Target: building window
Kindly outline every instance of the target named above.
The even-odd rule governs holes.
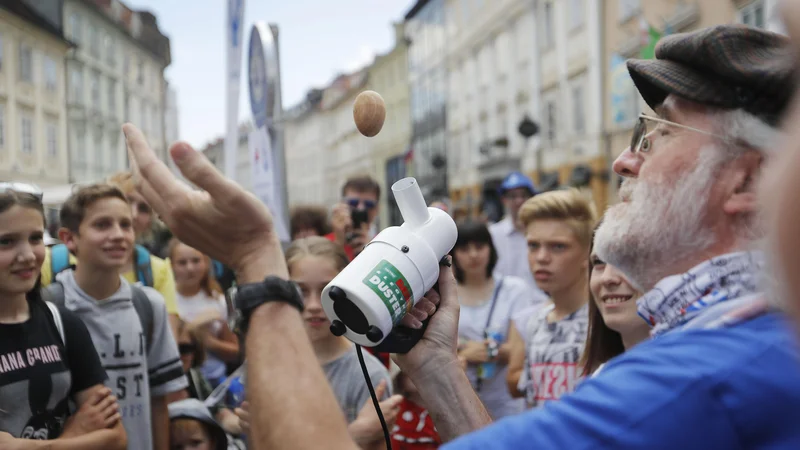
[[[113,132],[109,136],[109,145],[110,143],[109,151],[109,171],[115,171],[119,170],[119,153],[120,155],[119,142],[120,137],[118,132]]]
[[[100,44],[99,33],[97,29],[92,25],[87,26],[87,38],[89,42],[89,49],[92,56],[96,57],[100,57]]]
[[[5,110],[6,112],[5,104],[0,104],[0,148],[5,148]]]
[[[33,82],[33,61],[32,48],[24,43],[20,43],[19,48],[19,80],[31,83]]]
[[[764,1],[762,0],[757,0],[748,4],[740,9],[738,15],[739,22],[745,25],[760,28],[766,28],[765,10]]]
[[[103,165],[103,152],[104,154],[102,129],[98,127],[95,131],[94,140],[94,164],[96,168],[102,171]]]
[[[4,65],[4,41],[2,35],[0,35],[0,71],[3,69]]]
[[[142,130],[146,130],[149,124],[148,121],[148,107],[145,101],[143,99],[140,105],[140,122]],[[150,130],[147,130],[147,134],[150,134]]]
[[[47,90],[54,92],[57,90],[57,69],[55,60],[51,57],[46,55],[44,58],[44,65],[43,63],[44,71],[45,85]]]
[[[144,64],[143,60],[139,57],[137,64],[137,82],[138,84],[143,86],[144,84]]]
[[[116,82],[112,79],[108,79],[108,110],[111,115],[114,116],[116,115]]]
[[[545,103],[545,112],[544,116],[545,120],[545,126],[547,141],[553,144],[557,139],[557,107],[555,101],[550,100]]]
[[[549,2],[544,3],[544,8],[543,19],[544,23],[542,28],[543,32],[542,47],[548,49],[555,46],[555,38],[554,15],[554,8],[553,3]]]
[[[80,16],[76,13],[70,14],[69,22],[69,26],[70,38],[77,43],[80,43],[81,39],[81,21]]]
[[[33,153],[33,120],[30,115],[25,113],[21,113],[20,125],[21,147],[21,152],[24,154],[29,155]]]
[[[53,157],[57,156],[58,152],[58,143],[57,134],[58,128],[55,122],[48,123],[46,128],[47,148],[47,154],[49,157]]]
[[[91,72],[90,87],[92,106],[98,110],[102,109],[101,108],[100,87],[100,76],[99,72],[95,70]]]
[[[621,22],[627,20],[637,14],[641,11],[641,0],[619,0],[619,19]]]
[[[82,70],[77,67],[73,67],[70,72],[70,95],[73,102],[79,104],[83,104],[83,85]]]
[[[586,132],[585,117],[585,108],[583,90],[583,86],[575,86],[572,90],[573,121],[574,130],[577,135],[582,135]]]
[[[585,4],[583,0],[570,0],[569,6],[570,30],[574,30],[581,27],[584,23]]]
[[[79,167],[85,168],[86,154],[86,128],[83,126],[75,126],[75,139],[76,147],[74,153],[74,158]]]
[[[113,67],[115,66],[116,62],[115,46],[112,38],[107,32],[104,36],[104,45],[106,56],[107,61],[110,66]]]

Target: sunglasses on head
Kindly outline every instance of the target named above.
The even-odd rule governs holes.
[[[362,207],[367,210],[371,210],[377,206],[377,204],[375,201],[367,199],[351,198],[346,198],[345,201],[351,208],[358,208],[360,204],[364,206]]]
[[[13,192],[29,194],[34,196],[41,202],[43,198],[43,191],[37,186],[33,184],[28,183],[16,182],[0,182],[0,193]]]

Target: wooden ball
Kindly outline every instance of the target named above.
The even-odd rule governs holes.
[[[354,120],[357,128],[361,134],[367,137],[374,137],[380,132],[384,123],[386,112],[385,103],[382,97],[376,92],[369,90],[359,93],[355,100],[353,111]]]

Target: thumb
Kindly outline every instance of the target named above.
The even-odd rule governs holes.
[[[202,152],[195,151],[187,142],[177,142],[170,147],[170,155],[183,176],[197,186],[206,191],[213,197],[218,198],[223,198],[230,190],[229,181],[206,157]]]
[[[440,272],[438,282],[438,288],[440,299],[438,310],[457,308],[459,303],[458,302],[456,282],[453,272],[452,267],[440,266]],[[451,262],[452,265],[452,256],[447,256]]]
[[[387,383],[386,380],[381,380],[375,389],[375,394],[378,399],[379,399],[383,396],[385,392],[387,387]]]
[[[382,410],[391,409],[398,407],[403,400],[403,396],[399,394],[395,394],[380,403],[381,408]]]

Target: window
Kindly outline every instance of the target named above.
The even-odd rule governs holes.
[[[584,22],[584,12],[585,5],[584,0],[570,0],[569,9],[570,24],[569,29],[574,30],[582,26]]]
[[[137,83],[140,85],[144,85],[144,65],[143,60],[139,57],[137,64]]]
[[[145,101],[143,99],[140,105],[140,125],[143,130],[147,129],[148,123],[148,107]],[[151,130],[147,130],[148,132]]]
[[[29,114],[25,113],[21,113],[20,125],[21,147],[21,151],[23,154],[30,155],[33,153],[33,120]]]
[[[551,143],[555,142],[557,138],[557,109],[555,101],[550,100],[545,103],[545,112],[544,116],[545,120],[545,125],[547,141]]]
[[[549,2],[544,3],[544,10],[543,19],[544,23],[543,30],[544,35],[542,41],[542,47],[546,49],[553,48],[555,44],[554,25],[554,17],[553,4]]]
[[[31,83],[33,82],[33,61],[32,48],[28,45],[20,42],[19,49],[19,80]]]
[[[1,105],[0,106],[0,148],[5,148],[5,105],[3,104]]]
[[[111,36],[107,32],[104,36],[104,45],[106,56],[107,61],[110,66],[114,67],[116,63],[115,45]]]
[[[70,16],[69,23],[69,27],[70,35],[71,39],[75,41],[76,43],[80,43],[82,37],[81,34],[81,20],[79,14],[74,13]]]
[[[641,0],[619,0],[619,20],[624,21],[639,13],[641,9]]]
[[[92,56],[99,57],[100,55],[100,40],[98,30],[92,25],[87,26],[87,38],[89,42],[89,49]]]
[[[77,67],[73,67],[70,72],[70,92],[71,100],[75,103],[79,104],[83,104],[83,85],[82,70]]]
[[[54,93],[57,89],[57,69],[55,60],[52,57],[45,55],[43,64],[44,68],[45,88],[50,91]]]
[[[572,90],[573,121],[574,130],[577,135],[584,135],[586,126],[585,123],[585,110],[583,90],[583,86],[575,86]]]
[[[58,155],[58,145],[57,132],[58,128],[56,122],[49,122],[46,127],[47,149],[47,155],[50,157],[54,157]]]
[[[100,87],[100,75],[98,71],[95,70],[91,72],[90,87],[92,106],[98,110],[102,109],[101,108]]]
[[[95,129],[94,138],[94,163],[95,167],[102,170],[103,164],[103,140],[102,129],[99,127]]]
[[[115,117],[116,111],[116,82],[112,79],[108,79],[108,110],[111,115]]]
[[[748,4],[739,10],[739,22],[746,25],[761,28],[765,28],[766,24],[765,15],[765,8],[763,0],[757,0]]]
[[[119,170],[119,156],[120,152],[119,145],[119,141],[120,137],[118,132],[113,132],[109,136],[109,151],[109,171],[115,171]]]
[[[86,154],[86,129],[83,125],[79,125],[74,128],[75,130],[75,139],[76,147],[73,153],[75,156],[75,160],[81,168],[85,168]]]
[[[4,65],[4,42],[1,34],[0,37],[0,70],[2,70]]]

